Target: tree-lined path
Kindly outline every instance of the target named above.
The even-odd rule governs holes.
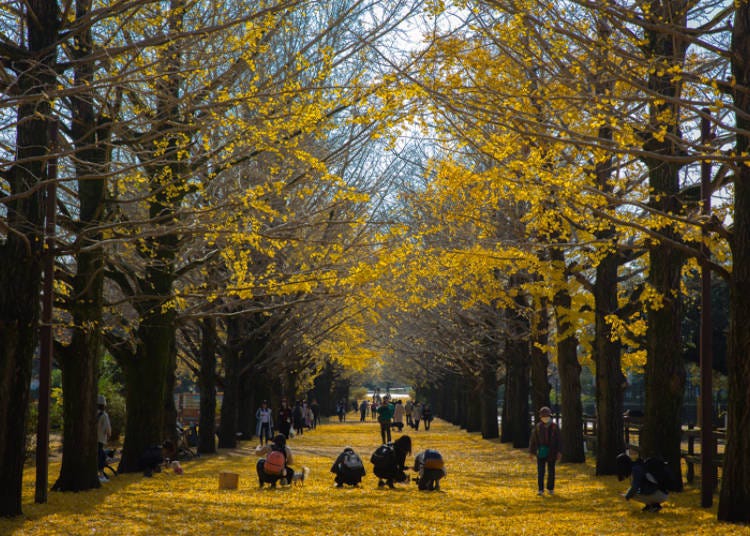
[[[531,415],[551,405],[564,421],[562,461],[597,475],[584,494],[605,497],[623,442],[624,411],[642,414],[638,453],[680,466],[683,426],[701,426],[703,488],[691,527],[718,501],[717,519],[748,525],[750,517],[750,0],[636,0],[604,2],[553,0],[243,0],[236,2],[177,0],[8,0],[0,11],[0,514],[20,518],[32,454],[39,460],[35,501],[45,503],[49,492],[95,494],[53,499],[54,505],[98,495],[96,418],[98,395],[107,396],[115,440],[123,442],[118,472],[140,474],[139,459],[148,447],[178,438],[176,423],[198,423],[197,449],[208,456],[254,436],[256,407],[306,400],[327,416],[375,386],[405,385],[445,421],[520,449],[528,446]],[[527,512],[518,487],[504,503],[497,492],[460,486],[477,512]],[[721,486],[714,493],[711,427],[726,427]],[[49,431],[62,437],[61,461],[49,490],[46,463]],[[585,415],[596,415],[597,459],[589,459],[581,433]],[[78,526],[76,509],[62,510],[59,526]],[[448,517],[450,530],[464,521],[449,508],[428,508]],[[590,499],[582,497],[560,506],[579,515]],[[186,395],[197,397],[192,416],[184,416]],[[119,500],[118,520],[129,519],[128,501]]]
[[[358,423],[353,413],[347,422],[326,424],[289,442],[295,457],[295,467],[308,466],[312,472],[303,487],[258,488],[254,468],[253,442],[243,442],[240,447],[185,463],[183,476],[165,472],[148,479],[138,474],[119,475],[100,489],[82,493],[51,495],[48,505],[33,504],[33,481],[27,476],[24,491],[24,518],[0,521],[0,534],[25,535],[76,535],[93,534],[122,535],[270,534],[299,535],[323,534],[350,535],[411,535],[586,534],[750,534],[750,529],[716,522],[715,511],[697,508],[699,487],[687,487],[684,493],[672,495],[659,514],[642,513],[637,503],[626,503],[619,495],[626,487],[614,477],[594,478],[594,463],[559,465],[556,497],[536,497],[535,468],[525,452],[437,420],[430,431],[411,432],[415,453],[426,448],[439,448],[446,460],[448,475],[442,482],[441,492],[419,492],[415,483],[397,485],[396,490],[379,489],[368,458],[379,441],[377,422]],[[345,444],[353,447],[366,463],[367,473],[360,488],[334,489],[330,465]],[[238,490],[218,490],[218,473],[224,470],[240,473]]]

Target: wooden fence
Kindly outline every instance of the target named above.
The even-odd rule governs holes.
[[[686,466],[686,482],[693,483],[695,476],[695,466],[701,464],[700,437],[701,429],[691,426],[683,427],[682,434],[682,445],[681,454]],[[641,429],[641,420],[634,418],[624,418],[624,443],[631,452],[638,452]],[[726,441],[726,430],[722,428],[717,428],[713,430],[714,442],[713,458],[715,471],[723,465],[723,458]],[[597,425],[595,417],[585,416],[583,420],[583,431],[584,441],[588,450],[596,452]]]

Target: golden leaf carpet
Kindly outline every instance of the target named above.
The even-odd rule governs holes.
[[[404,429],[413,440],[413,452],[406,463],[413,464],[413,455],[426,448],[436,448],[443,454],[448,474],[437,492],[419,491],[415,483],[397,484],[395,490],[379,488],[368,458],[381,441],[377,422],[360,423],[353,413],[345,424],[332,421],[289,441],[297,468],[308,466],[311,472],[303,485],[259,489],[255,468],[254,441],[243,442],[239,447],[183,463],[184,475],[166,471],[147,478],[140,474],[124,474],[111,479],[98,490],[79,493],[49,492],[48,504],[34,504],[34,468],[27,467],[24,478],[24,517],[0,520],[0,535],[171,535],[337,535],[418,535],[587,535],[647,535],[750,534],[749,527],[716,522],[716,503],[712,509],[700,508],[700,487],[689,486],[684,493],[672,494],[659,514],[641,512],[641,504],[621,499],[627,484],[612,477],[594,477],[593,464],[558,464],[556,496],[536,495],[536,466],[527,453],[435,419],[431,431]],[[330,468],[337,455],[346,446],[352,446],[365,462],[367,473],[360,487],[335,489]],[[219,490],[219,475],[223,470],[239,473],[238,489]],[[50,466],[50,484],[55,480],[60,465]]]

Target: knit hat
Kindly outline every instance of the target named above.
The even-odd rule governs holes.
[[[540,416],[551,416],[551,411],[549,407],[545,406],[540,408],[539,413]]]
[[[106,400],[105,396],[100,394],[99,396],[98,394],[97,403],[99,405],[106,406]]]

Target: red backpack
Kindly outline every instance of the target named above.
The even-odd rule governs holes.
[[[285,468],[285,456],[281,451],[273,450],[266,457],[263,467],[265,473],[271,475],[282,475]]]

